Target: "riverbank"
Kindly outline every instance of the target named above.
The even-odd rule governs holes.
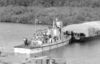
[[[8,6],[4,7],[0,7],[1,11],[0,9],[0,22],[4,22],[15,23],[32,24],[35,24],[35,20],[36,18],[40,21],[36,23],[39,24],[46,25],[50,25],[52,24],[52,20],[56,17],[60,18],[58,19],[64,22],[64,25],[76,23],[80,23],[88,21],[93,21],[100,20],[100,8],[98,7],[99,8],[85,7],[51,7],[49,8],[39,7],[27,6],[29,7],[19,6]]]

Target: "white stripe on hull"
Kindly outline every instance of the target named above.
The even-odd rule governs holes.
[[[38,53],[44,51],[50,50],[56,48],[66,45],[67,45],[67,42],[70,42],[68,41],[66,42],[64,42],[56,45],[46,46],[42,48],[31,49],[19,48],[14,48],[14,52],[17,53],[25,54]]]
[[[57,44],[45,46],[38,48],[31,49],[21,48],[14,48],[14,52],[16,53],[23,54],[29,54],[34,53],[32,54],[38,53],[49,50],[63,46],[68,44],[70,39],[69,37],[68,39],[62,42],[57,43]]]

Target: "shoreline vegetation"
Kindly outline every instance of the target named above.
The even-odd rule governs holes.
[[[90,21],[99,21],[100,19],[100,1],[98,0],[73,0],[75,1],[71,0],[0,0],[0,22],[18,23],[29,24],[35,24],[35,20],[36,18],[40,21],[36,24],[49,25],[51,25],[54,18],[56,17],[60,18],[58,19],[64,22],[64,25],[76,23],[80,23]]]

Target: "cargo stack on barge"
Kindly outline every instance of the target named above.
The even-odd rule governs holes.
[[[62,29],[62,31],[68,34],[68,33],[72,36],[71,41],[82,41],[80,42],[84,41],[91,40],[95,38],[95,37],[99,37],[100,35],[100,21],[90,21],[92,22],[87,22],[76,24],[72,24],[67,26]]]
[[[44,30],[39,30],[35,32],[37,33],[34,33],[33,37],[30,39],[26,39],[28,38],[24,39],[24,43],[21,45],[15,46],[14,49],[15,54],[16,53],[23,54],[27,54],[28,55],[41,52],[56,48],[69,44],[69,42],[71,38],[71,36],[70,35],[66,35],[62,30],[63,26],[64,27],[62,22],[60,21],[58,21],[57,17],[55,21],[53,21],[53,23],[52,27]]]

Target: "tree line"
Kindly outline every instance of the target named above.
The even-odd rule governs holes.
[[[75,7],[73,6],[81,7],[85,7],[89,6],[90,7],[100,7],[100,0],[0,0],[0,6],[4,6],[13,5],[17,6],[15,5],[24,6],[37,6],[48,7],[52,7],[65,6],[70,6]]]

